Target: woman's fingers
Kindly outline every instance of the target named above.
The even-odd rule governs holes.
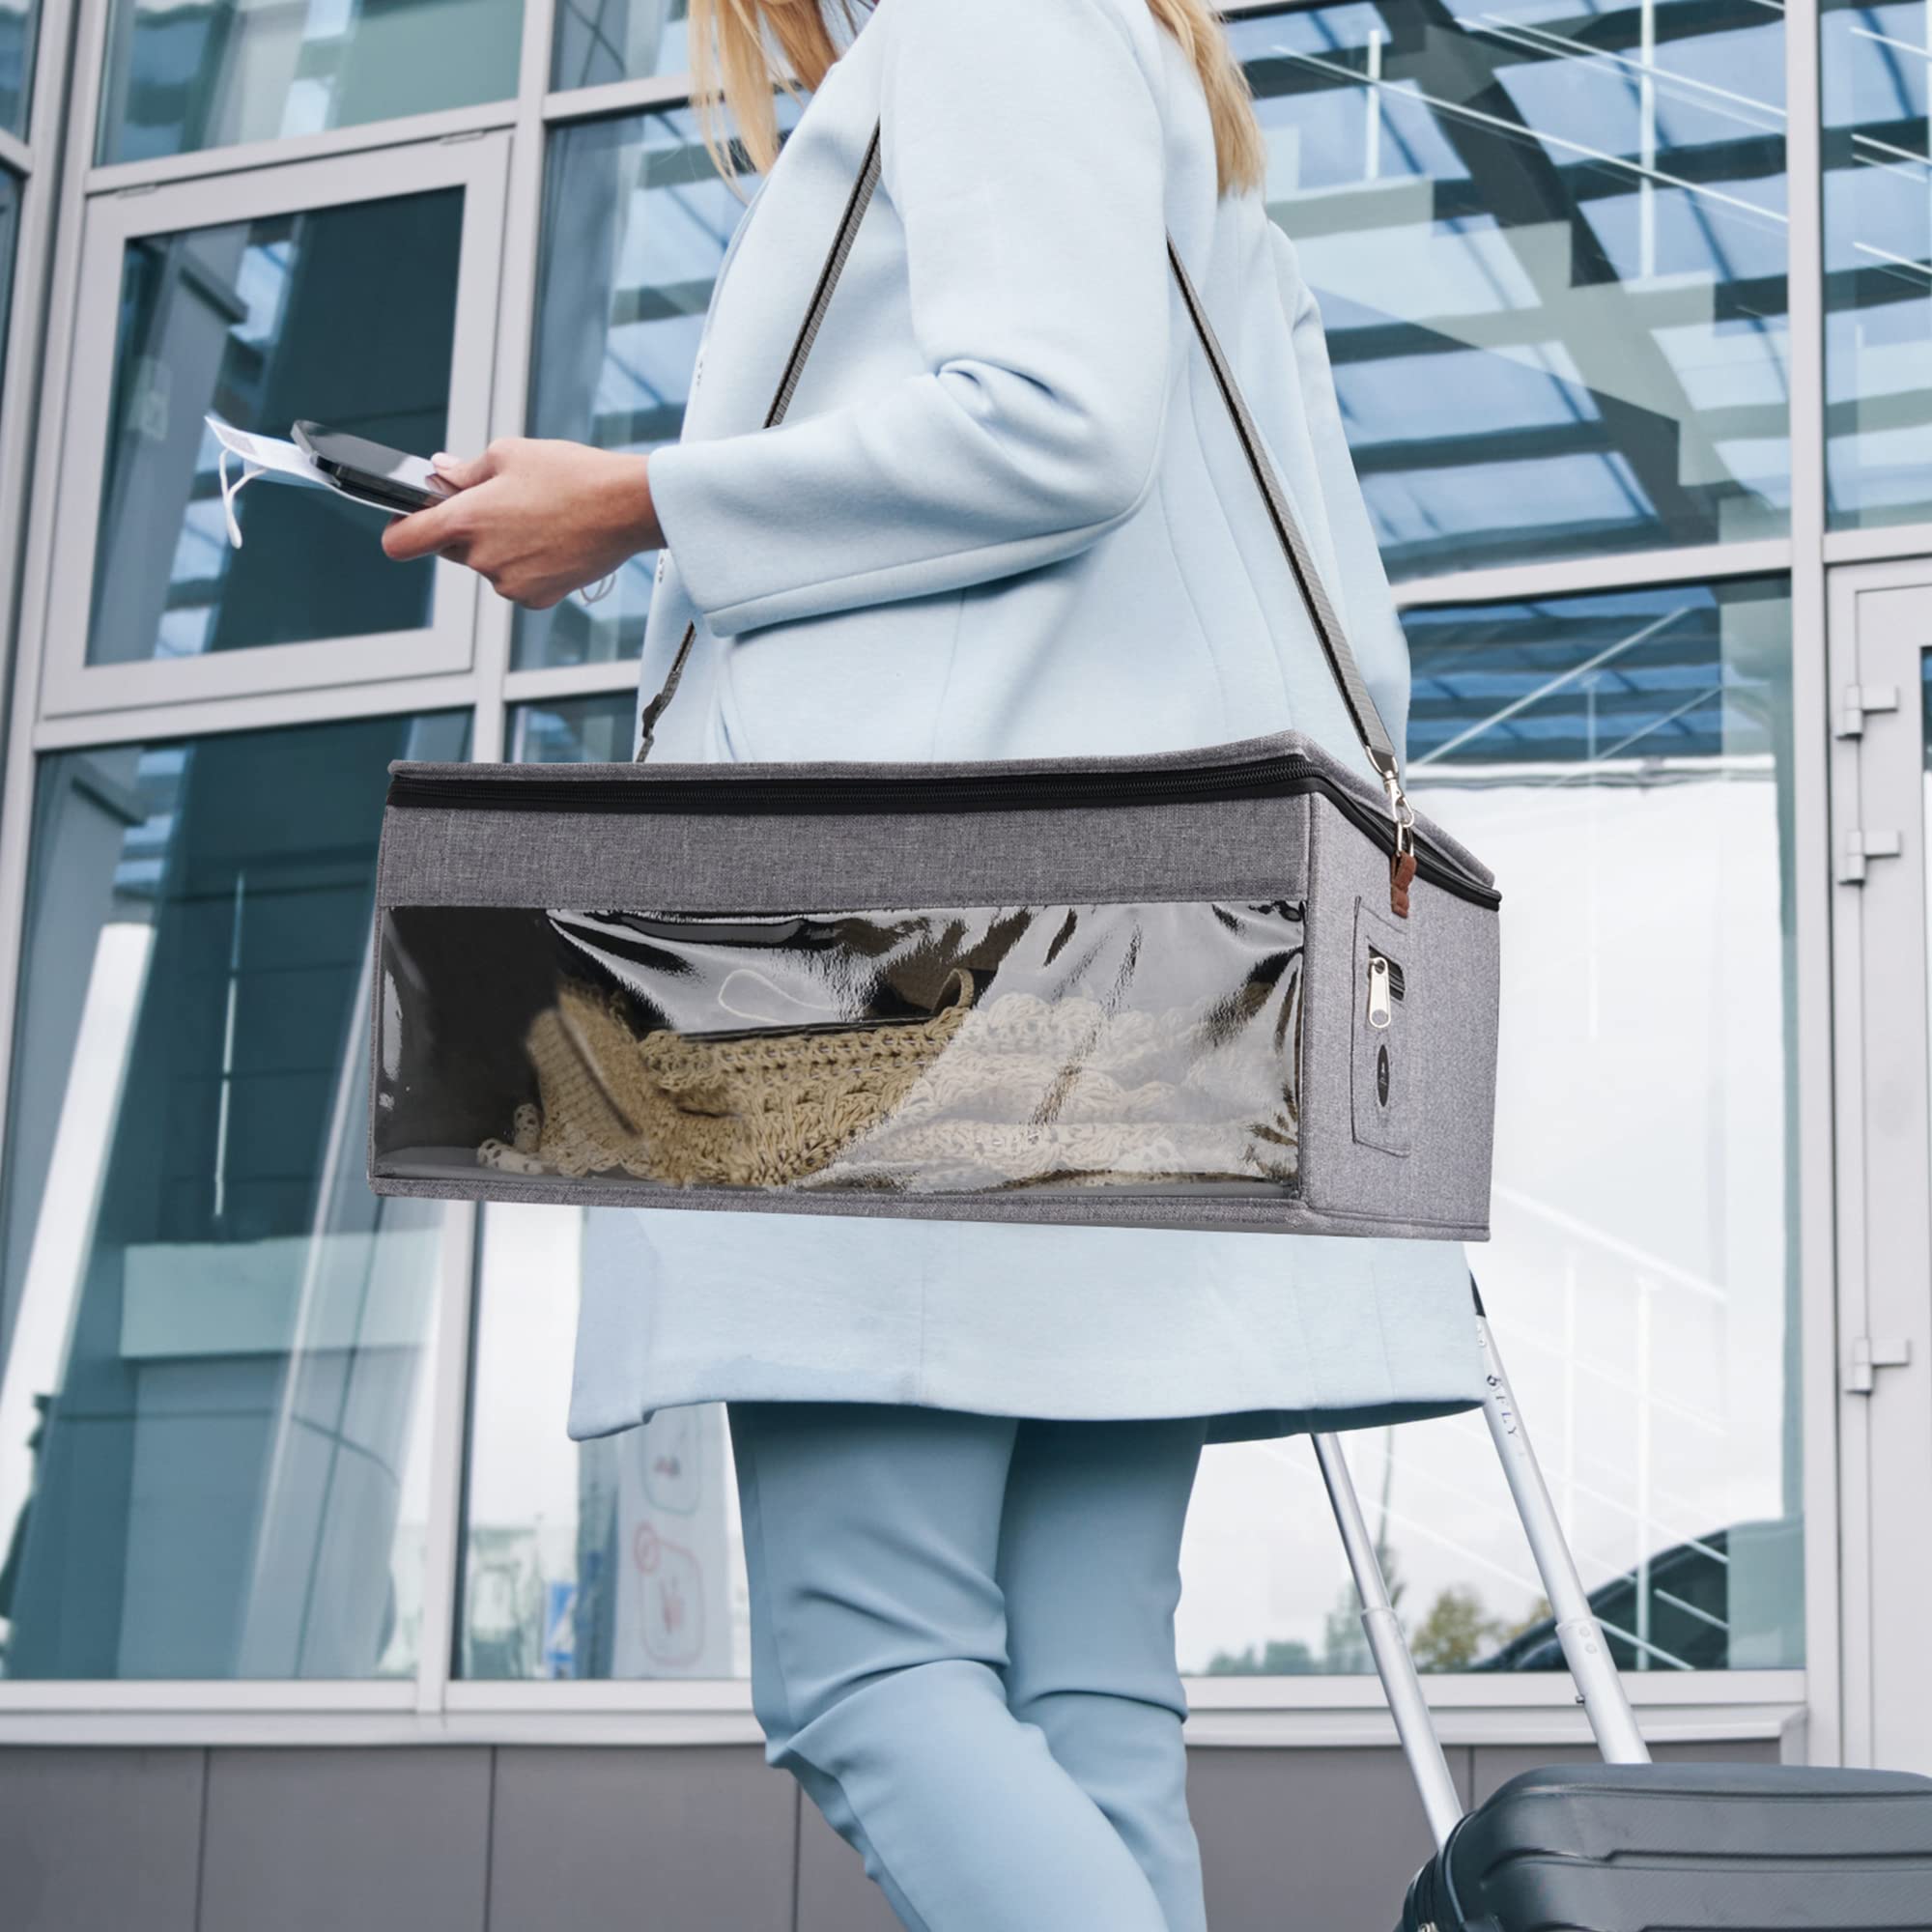
[[[393,519],[381,536],[384,552],[393,561],[412,560],[428,554],[451,555],[461,563],[469,530],[469,507],[459,511],[454,499]],[[429,459],[434,472],[460,494],[498,474],[515,440],[498,438],[474,459],[461,459],[440,450]]]
[[[560,440],[499,438],[472,461],[439,452],[432,460],[437,475],[453,486],[447,499],[390,522],[382,538],[385,554],[398,561],[437,554],[468,565],[506,600],[535,611],[550,608],[578,586],[598,582],[658,532],[642,527],[649,509],[642,466],[636,458]]]
[[[462,459],[445,452],[437,452],[430,459],[432,468],[438,475],[458,489],[468,488],[495,473],[497,464],[490,451],[486,450],[483,455],[473,459]]]
[[[468,532],[468,505],[462,505],[462,522],[458,517],[460,499],[435,505],[391,519],[380,537],[386,555],[397,562],[441,554],[460,544]]]

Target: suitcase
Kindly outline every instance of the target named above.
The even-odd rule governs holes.
[[[1557,1636],[1605,1763],[1525,1771],[1464,1816],[1336,1435],[1315,1435],[1313,1444],[1362,1605],[1362,1625],[1438,1850],[1410,1885],[1397,1932],[1932,1932],[1932,1778],[1895,1772],[1739,1764],[1652,1764],[1556,1517],[1472,1281],[1478,1337],[1486,1361],[1484,1412],[1554,1616]]]

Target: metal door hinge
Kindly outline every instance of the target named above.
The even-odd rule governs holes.
[[[1874,1392],[1876,1371],[1883,1368],[1906,1367],[1910,1364],[1912,1353],[1910,1340],[1905,1338],[1875,1340],[1868,1336],[1859,1336],[1852,1341],[1850,1363],[1845,1381],[1845,1391],[1852,1394],[1868,1395]]]
[[[1896,832],[1877,833],[1855,827],[1847,830],[1842,838],[1836,879],[1839,884],[1863,884],[1866,878],[1866,862],[1871,859],[1900,856],[1902,848],[1901,835]]]
[[[1848,685],[1841,691],[1840,705],[1834,735],[1839,738],[1855,738],[1863,735],[1865,715],[1876,712],[1896,712],[1899,707],[1899,691],[1895,685]]]

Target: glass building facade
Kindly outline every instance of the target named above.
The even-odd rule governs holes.
[[[634,557],[601,602],[517,611],[453,565],[380,559],[377,512],[251,490],[229,546],[207,412],[269,429],[300,412],[426,452],[524,433],[642,451],[677,438],[703,314],[741,208],[698,138],[678,0],[440,0],[291,13],[211,0],[0,0],[0,587],[15,616],[0,870],[6,1092],[0,1213],[0,1710],[236,1710],[231,1688],[329,1680],[337,1707],[446,1714],[749,1713],[743,1569],[723,1413],[696,1407],[584,1444],[563,1435],[577,1293],[623,1246],[605,1211],[376,1201],[361,1178],[372,878],[388,759],[627,757],[654,554]],[[1923,829],[1849,845],[1845,811],[1896,725],[1915,799],[1928,763],[1917,660],[1885,689],[1859,673],[1866,595],[1932,584],[1932,213],[1926,9],[1785,0],[1503,0],[1475,17],[1423,0],[1230,8],[1269,151],[1268,200],[1320,300],[1346,425],[1413,650],[1412,792],[1507,884],[1494,1240],[1472,1257],[1597,1606],[1648,1706],[1797,1714],[1821,1755],[1885,1757],[1886,1428],[1915,1429],[1931,1345],[1884,1359],[1921,1321],[1871,1301],[1884,1211],[1854,1206],[1880,1086],[1918,1122],[1928,1094],[1923,918],[1905,923],[1911,1036],[1882,1053],[1841,991],[1858,923],[1913,874]],[[1210,1449],[1186,1537],[1179,1652],[1202,1713],[1316,1714],[1372,1702],[1367,1655],[1312,1457],[1294,1439]],[[1547,1608],[1478,1415],[1351,1436],[1350,1453],[1420,1660],[1459,1709],[1568,1712]],[[1861,1328],[1880,1341],[1867,1393],[1841,1372]]]

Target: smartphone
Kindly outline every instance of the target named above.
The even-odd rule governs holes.
[[[393,513],[404,514],[440,503],[456,491],[435,474],[427,459],[406,453],[376,441],[330,429],[313,420],[301,419],[292,425],[293,440],[342,495]]]

